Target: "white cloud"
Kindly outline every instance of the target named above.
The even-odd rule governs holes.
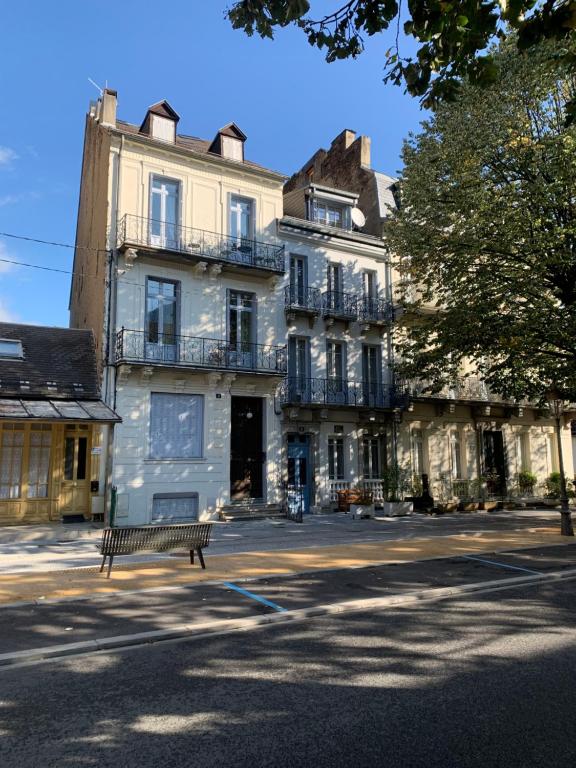
[[[0,321],[5,322],[19,322],[18,316],[10,310],[4,299],[0,298]]]
[[[17,153],[9,147],[0,146],[0,166],[5,166],[9,165],[12,161],[16,160],[18,157]]]
[[[13,256],[8,249],[4,243],[0,240],[0,259],[12,259]],[[4,274],[13,270],[15,265],[0,260],[0,274]]]

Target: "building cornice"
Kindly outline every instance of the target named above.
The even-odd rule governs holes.
[[[356,232],[343,230],[294,217],[284,217],[278,220],[278,232],[280,237],[288,237],[308,243],[325,245],[335,250],[339,250],[361,254],[387,260],[389,256],[387,245],[383,240],[374,236]]]
[[[116,128],[109,128],[111,135],[119,138],[123,137],[126,143],[131,143],[169,155],[175,155],[179,158],[191,159],[211,166],[215,166],[229,171],[265,179],[283,184],[288,177],[278,172],[260,167],[222,157],[213,153],[199,152],[186,147],[161,141],[145,136],[133,133]]]

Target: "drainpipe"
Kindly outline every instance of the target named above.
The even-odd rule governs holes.
[[[113,477],[113,449],[114,427],[114,423],[110,423],[107,427],[106,458],[105,485],[105,511],[104,518],[105,526],[110,526],[112,521],[112,491],[113,487],[112,483]]]

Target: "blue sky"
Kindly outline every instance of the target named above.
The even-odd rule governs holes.
[[[232,0],[175,0],[161,4],[144,0],[53,0],[21,0],[4,4],[0,17],[3,30],[0,63],[1,106],[0,111],[0,231],[65,243],[74,243],[84,121],[89,102],[99,95],[87,78],[118,90],[119,118],[140,123],[147,106],[165,97],[182,117],[178,128],[184,133],[211,139],[218,128],[233,119],[247,135],[246,155],[251,159],[288,174],[299,168],[318,147],[327,145],[345,127],[372,137],[372,166],[389,174],[398,171],[402,140],[424,118],[417,102],[399,88],[382,84],[384,53],[392,41],[392,35],[370,41],[361,59],[327,65],[321,52],[310,47],[297,29],[281,30],[273,43],[232,30],[223,13]],[[0,319],[67,327],[69,276],[0,263]],[[72,263],[72,250],[0,237],[0,257],[68,270]],[[317,0],[312,10],[331,9],[337,1]]]

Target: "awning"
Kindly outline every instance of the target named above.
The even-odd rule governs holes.
[[[101,400],[30,400],[13,398],[11,399],[0,399],[0,420],[42,420],[64,422],[72,422],[113,423],[121,422],[121,418]]]

